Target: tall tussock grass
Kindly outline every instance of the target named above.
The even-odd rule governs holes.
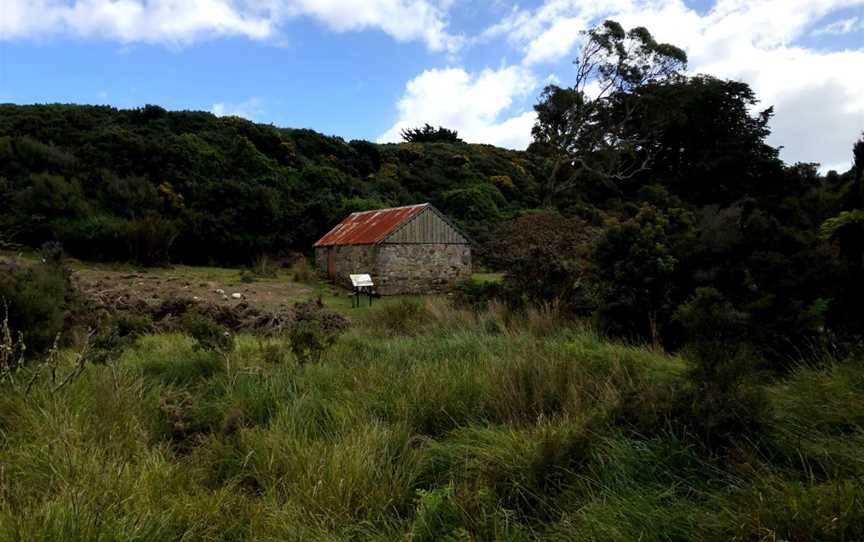
[[[859,540],[864,538],[864,399],[864,364],[854,360],[802,367],[780,380],[760,385],[767,408],[747,412],[754,427],[717,442],[692,428],[705,427],[692,419],[710,403],[697,402],[691,360],[632,345],[610,342],[583,326],[563,323],[554,306],[517,314],[493,303],[481,311],[455,309],[442,299],[381,302],[315,362],[300,364],[284,340],[237,336],[231,350],[207,349],[186,335],[144,335],[107,362],[91,365],[63,388],[4,386],[0,390],[0,541],[7,540],[568,540]],[[75,365],[74,353],[61,353],[56,369],[64,374]]]
[[[475,332],[494,335],[508,335],[531,334],[537,336],[549,336],[567,329],[572,329],[575,324],[565,319],[557,303],[545,303],[516,310],[497,300],[488,301],[480,310],[457,306],[445,298],[430,297],[426,298],[404,298],[372,308],[368,316],[362,320],[361,324],[366,332],[382,336],[419,335],[437,332]]]

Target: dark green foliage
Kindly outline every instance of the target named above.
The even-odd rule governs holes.
[[[151,214],[143,218],[137,219],[129,223],[128,230],[128,239],[133,260],[145,266],[163,265],[169,262],[171,248],[179,233],[176,227],[171,221],[157,215]]]
[[[134,344],[136,339],[154,331],[153,321],[149,316],[130,313],[120,312],[104,321],[99,323],[99,326],[91,340],[90,361],[103,363],[110,362],[118,357],[123,349]]]
[[[710,450],[723,450],[727,452],[747,438],[758,438],[762,433],[762,422],[765,418],[768,404],[764,391],[758,384],[757,368],[754,363],[755,357],[747,346],[746,332],[749,319],[747,315],[737,310],[714,288],[699,288],[692,297],[676,311],[675,317],[685,331],[688,343],[684,351],[688,364],[683,380],[669,382],[665,389],[635,389],[626,391],[620,414],[625,424],[644,436],[653,436],[669,431]]]
[[[685,350],[693,364],[691,372],[691,380],[702,386],[715,386],[721,391],[726,391],[742,381],[752,367],[748,367],[747,352],[743,345],[747,344],[747,328],[749,321],[748,315],[736,309],[715,289],[708,287],[697,289],[692,297],[678,308],[675,316],[684,328],[688,342]]]
[[[317,322],[311,321],[298,321],[289,329],[288,338],[290,341],[292,352],[300,365],[318,362],[326,351],[335,343],[335,336],[331,333],[325,332]]]
[[[65,249],[79,257],[94,260],[104,260],[115,261],[128,259],[130,255],[130,238],[132,234],[133,224],[122,218],[106,214],[93,214],[77,218],[57,219],[52,221],[50,229],[51,234]]]
[[[670,319],[674,309],[675,290],[678,286],[679,254],[684,253],[694,231],[689,214],[678,208],[668,213],[645,203],[632,218],[608,225],[603,236],[597,244],[592,257],[599,280],[602,284],[602,304],[598,316],[604,327],[623,335],[628,330],[638,330],[639,334],[649,336],[654,344],[660,344],[662,329]]]
[[[0,203],[12,210],[0,216],[1,240],[37,246],[46,240],[59,240],[74,257],[133,260],[149,265],[175,261],[187,263],[250,263],[257,255],[292,250],[303,252],[347,214],[354,211],[430,201],[447,213],[452,199],[460,225],[480,240],[486,240],[501,218],[536,198],[532,159],[524,153],[461,143],[455,133],[445,129],[431,131],[434,142],[384,146],[357,140],[348,142],[307,130],[281,129],[233,117],[221,118],[202,112],[170,112],[153,105],[131,111],[104,107],[53,105],[24,106],[0,105]],[[488,181],[489,177],[509,177],[504,196]],[[470,198],[479,194],[483,205],[472,209]]]
[[[652,158],[652,149],[644,142],[656,139],[656,126],[638,125],[652,131],[648,137],[633,130],[631,122],[644,107],[637,91],[647,86],[664,85],[680,80],[688,60],[684,51],[672,45],[657,43],[646,28],[638,27],[625,31],[616,21],[606,21],[601,25],[584,32],[584,44],[576,61],[575,80],[572,87],[547,86],[535,108],[537,120],[532,131],[535,141],[535,148],[544,158],[543,198],[546,206],[559,204],[576,189],[591,183],[609,184],[626,181],[647,170]],[[594,86],[600,92],[587,91]]]
[[[294,304],[294,320],[288,329],[287,338],[290,342],[290,347],[298,364],[303,365],[320,361],[325,352],[334,345],[338,336],[348,328],[348,321],[340,315],[323,309],[323,305],[320,299],[299,303]]]
[[[180,324],[183,331],[191,337],[196,340],[197,345],[204,350],[226,353],[232,351],[234,347],[234,337],[229,330],[218,324],[209,318],[195,311],[188,311],[183,314]]]
[[[91,341],[92,350],[90,359],[95,362],[108,362],[117,357],[122,349],[132,345],[136,339],[154,331],[154,326],[152,320],[149,316],[124,312],[120,312],[101,323]]]
[[[447,143],[462,143],[463,141],[458,137],[458,133],[454,130],[450,130],[443,127],[435,128],[427,123],[422,128],[404,129],[400,132],[404,142],[415,143],[434,143],[438,142]]]
[[[512,301],[526,300],[533,303],[552,302],[562,303],[571,313],[589,311],[596,307],[595,290],[585,278],[588,253],[597,234],[597,230],[578,218],[568,218],[552,210],[535,213],[528,213],[504,225],[497,235],[497,239],[486,248],[488,259],[507,271],[503,286],[502,296]]]
[[[490,301],[500,298],[502,294],[502,285],[496,282],[484,282],[466,281],[459,284],[453,291],[453,301],[456,306],[470,308],[477,312],[485,311],[488,307]]]
[[[595,321],[607,332],[677,349],[686,342],[683,322],[672,318],[677,308],[701,287],[712,288],[749,317],[746,336],[735,337],[734,342],[747,341],[756,355],[768,357],[773,369],[787,369],[792,357],[829,348],[849,352],[861,345],[862,310],[860,274],[864,269],[864,246],[860,241],[860,166],[844,174],[819,175],[817,164],[783,165],[777,150],[766,143],[773,110],[755,111],[758,100],[747,84],[705,76],[687,77],[680,73],[687,56],[673,46],[658,44],[643,27],[627,31],[610,21],[588,32],[579,57],[573,87],[547,87],[536,107],[538,119],[531,148],[544,204],[568,216],[577,215],[601,231],[593,249],[560,253],[557,273],[542,275],[551,258],[542,256],[544,240],[522,233],[516,221],[512,227],[528,251],[537,251],[536,265],[542,276],[537,298],[547,302],[578,283],[595,289]],[[598,97],[586,94],[586,86],[599,82],[607,91]],[[522,275],[529,266],[504,261],[500,265]],[[853,158],[862,154],[860,143],[853,147]]]
[[[66,304],[66,297],[69,290],[68,273],[61,263],[59,253],[55,247],[46,247],[42,252],[40,262],[35,264],[22,264],[15,261],[0,261],[0,310],[4,316],[8,310],[9,325],[14,333],[22,333],[28,350],[38,353],[50,348],[63,329]]]

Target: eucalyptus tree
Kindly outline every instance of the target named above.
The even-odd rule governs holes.
[[[637,27],[626,31],[615,21],[607,20],[602,25],[584,32],[580,53],[574,62],[576,70],[573,86],[564,88],[554,85],[546,86],[535,109],[538,117],[532,132],[535,142],[534,147],[548,157],[548,173],[544,188],[544,205],[553,206],[562,195],[574,190],[587,175],[609,182],[626,180],[650,168],[652,160],[651,146],[652,130],[632,130],[631,125],[642,105],[637,92],[640,88],[682,80],[687,61],[686,53],[674,45],[657,42],[645,27]]]

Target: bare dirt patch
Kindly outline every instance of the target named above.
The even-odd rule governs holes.
[[[124,313],[148,316],[160,329],[169,330],[175,326],[178,318],[189,311],[197,312],[230,329],[237,331],[265,331],[278,332],[298,318],[298,306],[316,298],[316,291],[310,286],[291,281],[289,277],[243,279],[244,275],[238,270],[214,268],[196,268],[180,266],[172,269],[139,271],[104,268],[77,268],[70,277],[76,294],[82,302],[69,314],[70,326],[91,327],[111,316]]]
[[[167,300],[181,299],[203,304],[231,307],[243,304],[265,312],[277,310],[313,298],[315,293],[312,287],[293,282],[287,277],[257,279],[249,283],[241,282],[239,271],[225,269],[178,267],[173,269],[149,271],[134,271],[87,269],[76,270],[71,277],[76,288],[87,298],[105,305],[148,306],[155,307],[160,306]]]

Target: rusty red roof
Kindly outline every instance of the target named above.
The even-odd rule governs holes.
[[[403,224],[430,206],[428,203],[414,205],[352,213],[314,244],[315,247],[341,245],[375,244],[388,236]]]

